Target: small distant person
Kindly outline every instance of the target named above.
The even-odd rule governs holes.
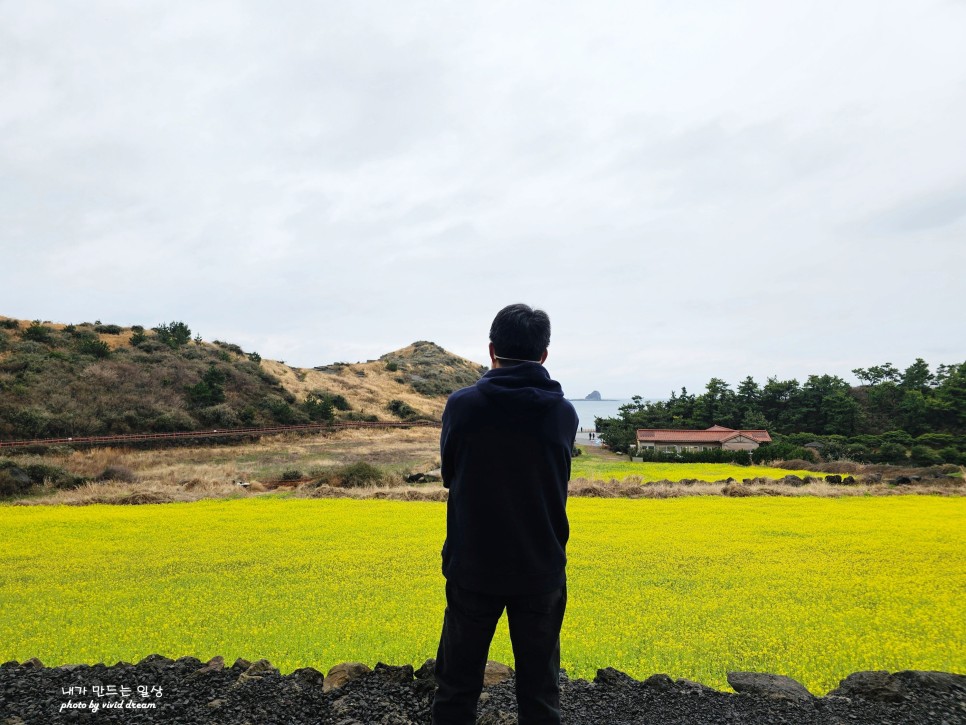
[[[449,489],[446,538],[442,551],[442,570],[446,580],[446,605],[435,670],[437,689],[431,715],[433,725],[473,725],[489,649],[497,622],[506,608],[515,663],[519,725],[560,724],[559,688],[560,632],[567,601],[566,552],[569,530],[566,506],[572,451],[578,425],[577,412],[544,367],[551,330],[548,314],[520,303],[504,307],[494,318],[489,335],[492,368],[474,385],[451,394],[443,414],[440,446],[443,485]]]

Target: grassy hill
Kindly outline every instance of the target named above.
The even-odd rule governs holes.
[[[431,342],[422,341],[368,362],[331,364],[314,368],[295,368],[278,361],[265,360],[230,343],[192,338],[188,327],[179,322],[150,329],[95,323],[67,324],[19,320],[0,316],[0,439],[173,431],[258,425],[293,424],[334,419],[398,420],[403,419],[439,419],[448,393],[477,380],[485,368],[450,353]]]

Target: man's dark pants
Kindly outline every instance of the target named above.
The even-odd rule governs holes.
[[[559,636],[567,601],[566,585],[548,594],[520,596],[498,596],[468,590],[448,580],[446,586],[447,604],[435,668],[438,687],[433,707],[433,725],[473,725],[476,721],[477,702],[481,692],[488,651],[498,620],[506,608],[515,664],[519,725],[558,725],[560,721],[559,700]]]

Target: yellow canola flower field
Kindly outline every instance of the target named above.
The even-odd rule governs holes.
[[[824,694],[850,672],[867,669],[927,669],[966,672],[966,498],[907,496],[880,498],[791,498],[570,499],[569,607],[562,632],[562,665],[572,677],[593,677],[598,667],[613,666],[641,679],[658,671],[725,689],[727,670],[751,670],[787,674],[803,682],[813,693]],[[0,507],[0,660],[38,657],[46,664],[136,661],[153,652],[174,656],[267,658],[284,673],[305,665],[324,670],[342,660],[417,664],[435,654],[444,605],[439,553],[445,530],[444,503],[260,498],[140,506]],[[504,617],[490,653],[492,658],[513,664]]]
[[[571,479],[582,478],[607,481],[612,479],[623,480],[631,476],[640,477],[643,482],[649,481],[693,479],[711,482],[733,478],[738,481],[758,477],[780,479],[788,475],[821,477],[825,474],[802,470],[790,470],[767,466],[744,466],[728,463],[637,462],[610,456],[606,457],[590,455],[582,455],[573,459]]]

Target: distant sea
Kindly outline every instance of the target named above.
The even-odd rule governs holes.
[[[630,399],[617,399],[607,400],[607,399],[596,401],[570,399],[578,414],[580,429],[585,431],[594,429],[596,417],[617,417],[619,406],[632,402]]]

